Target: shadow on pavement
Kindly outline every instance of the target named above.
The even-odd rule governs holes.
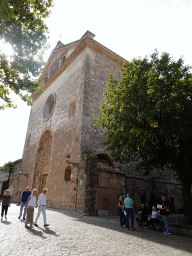
[[[0,223],[7,225],[10,225],[12,223],[9,221],[1,221]]]
[[[45,232],[44,233],[56,236],[58,236],[55,231],[54,231],[47,227],[44,228],[46,229],[43,229],[39,227],[37,227],[43,231],[41,232]]]
[[[47,238],[44,236],[42,231],[38,231],[33,228],[26,227],[26,230],[32,234],[36,236],[38,236],[45,239]]]
[[[121,233],[129,235],[139,237],[137,238],[143,239],[156,243],[166,246],[169,246],[179,250],[187,251],[188,252],[192,252],[191,239],[191,237],[175,235],[176,234],[167,235],[162,232],[154,231],[146,229],[136,228],[135,231],[125,229],[125,225],[122,229],[120,226],[119,219],[119,217],[110,216],[108,217],[86,216],[81,215],[80,213],[74,212],[70,212],[63,210],[52,209],[48,208],[47,210],[50,211],[54,211],[68,216],[74,218],[74,221],[78,222],[82,222],[88,224],[97,226],[110,229]]]

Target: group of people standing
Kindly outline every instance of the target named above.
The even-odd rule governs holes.
[[[38,211],[34,224],[34,226],[38,226],[37,221],[42,211],[44,223],[44,227],[49,226],[46,221],[46,202],[47,198],[46,195],[48,190],[45,187],[42,191],[42,195],[41,193],[38,198],[38,192],[36,189],[33,189],[32,194],[28,186],[23,192],[19,200],[20,208],[20,213],[18,219],[20,219],[23,212],[23,220],[25,220],[25,228],[26,226],[27,228],[29,223],[31,229],[33,226],[34,207],[38,207]],[[5,211],[5,220],[7,220],[7,216],[8,208],[11,204],[11,195],[9,194],[9,190],[6,190],[0,202],[2,202],[1,221],[3,221],[3,216]]]
[[[169,210],[168,203],[165,196],[162,196],[162,205],[158,205],[159,209],[155,206],[152,207],[152,212],[150,216],[149,217],[149,212],[147,208],[142,203],[138,211],[139,216],[135,217],[139,227],[146,227],[150,225],[151,224],[153,228],[154,232],[156,230],[155,225],[155,223],[160,223],[160,217],[162,214],[164,221],[165,225],[165,229],[164,234],[170,234],[170,230],[169,226],[168,221]],[[120,224],[122,228],[122,225],[126,224],[126,228],[134,230],[134,211],[135,213],[134,207],[134,203],[132,198],[130,198],[130,194],[127,194],[127,198],[124,200],[123,196],[120,196],[118,204],[118,211],[120,218]],[[129,215],[131,219],[131,227],[129,227]],[[146,222],[145,224],[144,226],[144,222]]]

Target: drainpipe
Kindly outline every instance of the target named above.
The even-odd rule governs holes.
[[[76,186],[77,184],[76,193],[76,198],[75,209],[75,213],[77,210],[77,198],[78,184],[78,179],[79,171],[79,167],[77,167],[77,173]]]

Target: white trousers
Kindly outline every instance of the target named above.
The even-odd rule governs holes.
[[[35,220],[35,224],[37,224],[37,221],[42,211],[44,223],[44,225],[47,224],[46,221],[46,206],[42,206],[38,207],[38,213]]]

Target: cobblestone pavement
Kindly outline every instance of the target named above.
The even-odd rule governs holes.
[[[77,213],[73,213],[62,210],[47,209],[47,219],[50,224],[49,228],[44,228],[43,223],[42,214],[38,221],[39,227],[35,227],[32,229],[28,229],[24,227],[24,221],[18,219],[19,207],[14,204],[13,203],[9,209],[7,221],[0,222],[0,255],[2,256],[6,255],[21,256],[34,255],[39,256],[46,255],[50,256],[63,255],[78,255],[87,256],[96,255],[100,256],[115,255],[151,255],[155,256],[192,255],[192,241],[191,237],[185,237],[173,235],[166,235],[162,233],[144,229],[136,229],[136,231],[127,230],[125,227],[120,227],[118,218],[112,218],[90,217],[82,216]],[[35,209],[35,217],[37,213],[37,209]]]

